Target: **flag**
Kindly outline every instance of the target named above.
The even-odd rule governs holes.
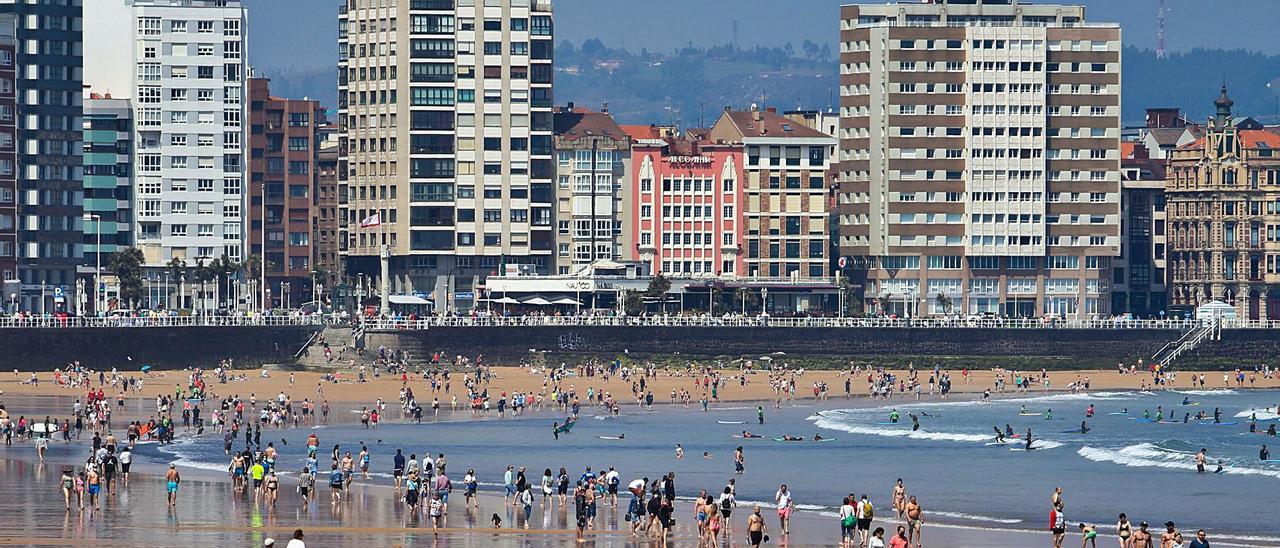
[[[367,228],[380,226],[381,223],[380,218],[380,214],[376,213],[367,217],[363,219],[360,223],[360,228]]]

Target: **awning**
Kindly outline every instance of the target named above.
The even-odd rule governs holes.
[[[501,304],[521,304],[516,299],[509,297],[503,297],[496,299],[489,299],[488,298],[489,302]]]
[[[408,305],[430,305],[431,301],[412,295],[392,295],[387,298],[391,304]]]
[[[542,306],[553,304],[546,299],[539,296],[524,300],[522,304]]]
[[[561,305],[572,305],[579,306],[583,303],[571,298],[565,297],[552,301],[552,304]]]

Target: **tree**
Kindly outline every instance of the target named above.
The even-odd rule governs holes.
[[[890,299],[886,296],[882,295],[877,298],[877,302],[880,308],[881,313],[887,314],[889,310],[890,303]]]
[[[638,316],[642,314],[644,309],[644,305],[643,298],[640,292],[636,291],[628,291],[624,294],[623,301],[623,309],[625,314],[629,316]]]
[[[134,309],[142,297],[143,285],[143,270],[142,265],[145,259],[143,253],[138,248],[126,248],[113,254],[108,265],[108,271],[117,277],[120,289],[119,290],[121,305]]]
[[[217,274],[215,267],[211,264],[206,264],[203,258],[198,259],[193,273],[195,281],[199,283],[200,291],[199,295],[200,301],[200,308],[204,311],[206,300],[206,282],[216,279]]]
[[[841,313],[848,313],[854,315],[861,315],[863,307],[862,299],[856,293],[856,286],[846,277],[841,276],[838,288],[844,304],[844,309]]]
[[[756,306],[759,300],[757,294],[748,288],[745,287],[735,290],[735,299],[740,306],[741,311],[743,315],[746,315],[747,308]]]
[[[651,278],[644,296],[656,299],[660,299],[664,300],[671,287],[670,281],[661,273],[657,273]]]
[[[950,313],[952,306],[952,302],[950,298],[944,293],[940,291],[936,296],[935,299],[937,306],[942,309],[946,313]]]

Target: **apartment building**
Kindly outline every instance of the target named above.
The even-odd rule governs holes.
[[[1143,141],[1127,141],[1122,144],[1122,254],[1112,261],[1112,313],[1127,314],[1143,318],[1157,318],[1168,314],[1167,225],[1167,212],[1165,190],[1166,160],[1153,158]]]
[[[837,144],[836,138],[780,114],[771,108],[762,109],[753,104],[749,110],[725,110],[709,132],[710,141],[741,147],[744,159],[742,185],[745,200],[740,204],[745,223],[739,246],[745,247],[745,274],[751,277],[773,277],[819,278],[829,276],[829,260],[827,254],[829,243],[827,198],[828,172]],[[733,204],[725,204],[723,218],[733,218]]]
[[[100,264],[105,274],[114,252],[132,247],[133,137],[133,108],[130,100],[94,93],[84,103],[83,139],[84,183],[84,231],[83,235],[84,261],[79,270],[81,277],[89,288],[93,288]],[[100,295],[92,292],[86,302],[89,311],[96,312],[101,309],[103,302]]]
[[[631,224],[632,194],[623,190],[630,185],[631,139],[608,113],[607,103],[599,113],[571,103],[554,114],[554,144],[557,158],[556,173],[556,273],[570,274],[598,261],[615,261],[621,258],[624,250],[632,246],[631,233],[623,228]]]
[[[335,126],[329,125],[320,128],[317,135],[318,145],[313,203],[312,231],[313,265],[318,275],[316,281],[320,286],[317,292],[318,297],[332,292],[343,278],[343,266],[339,256],[338,234],[340,229],[339,212],[340,199],[338,179],[338,164],[339,160],[338,137]]]
[[[911,316],[935,313],[1088,316],[1109,314],[1110,262],[1120,249],[1120,27],[1112,23],[1086,23],[1082,6],[1035,4],[1020,0],[993,2],[930,0],[913,3],[841,7],[840,144],[838,164],[840,249],[850,267],[847,274],[864,287],[866,309]]]
[[[263,258],[265,282],[261,295],[270,306],[297,305],[312,300],[313,266],[313,223],[317,212],[314,206],[315,180],[318,175],[319,128],[325,123],[325,113],[319,102],[307,99],[289,99],[271,96],[268,78],[255,76],[248,79],[249,109],[249,184],[246,190],[249,202],[247,230],[249,255]]]
[[[13,25],[17,48],[14,58],[0,53],[0,69],[16,68],[16,111],[5,112],[0,104],[0,121],[17,121],[16,147],[17,204],[17,255],[19,287],[5,287],[11,304],[15,299],[22,310],[36,312],[72,312],[76,301],[76,269],[83,257],[82,104],[82,6],[79,0],[34,1],[24,0],[0,0],[0,26]],[[0,189],[0,203],[6,201]]]
[[[19,192],[17,158],[17,120],[16,116],[17,98],[17,67],[16,15],[11,12],[6,14],[0,6],[0,279],[3,283],[0,302],[4,311],[11,314],[17,311],[18,304],[15,298],[22,289],[18,276],[18,216],[17,197]]]
[[[135,137],[135,238],[149,268],[159,271],[174,263],[193,267],[200,261],[207,263],[224,255],[235,262],[245,260],[244,193],[246,156],[246,10],[238,0],[133,0],[134,65],[133,94]]]
[[[467,280],[496,271],[506,264],[529,264],[544,272],[552,267],[555,241],[552,222],[554,165],[552,137],[553,19],[549,0],[403,0],[391,3],[375,0],[346,0],[339,9],[339,181],[347,190],[347,228],[339,235],[349,274],[380,277],[379,256],[384,250],[389,256],[391,293],[427,292],[471,293],[469,287],[457,288],[454,279]]]
[[[632,179],[630,192],[633,196],[630,231],[636,239],[636,245],[627,251],[627,260],[647,262],[652,271],[669,276],[705,277],[746,275],[746,264],[742,251],[744,229],[743,146],[689,137],[648,138],[642,134],[632,145]]]
[[[1240,319],[1280,319],[1280,128],[1248,124],[1249,130],[1236,125],[1242,120],[1232,116],[1232,102],[1225,86],[1214,103],[1216,115],[1209,119],[1202,136],[1169,152],[1166,190],[1168,214],[1169,267],[1172,271],[1171,311],[1178,315],[1190,313],[1196,306],[1217,300],[1234,306]]]

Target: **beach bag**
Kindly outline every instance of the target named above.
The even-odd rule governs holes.
[[[842,518],[841,522],[843,526],[847,528],[849,527],[853,527],[856,522],[856,516],[851,514],[851,515]]]

